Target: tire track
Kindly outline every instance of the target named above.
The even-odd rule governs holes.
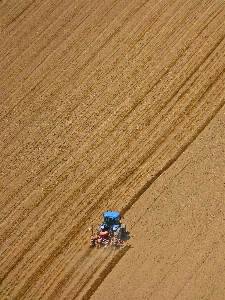
[[[122,258],[125,255],[129,248],[127,247],[125,247],[121,249],[114,258],[110,261],[106,267],[100,274],[98,278],[96,279],[95,280],[91,287],[85,293],[82,298],[83,300],[90,299],[90,298],[94,293],[103,281],[112,270]],[[79,291],[77,296],[79,296],[79,293],[82,291]],[[88,284],[90,277],[87,281]],[[82,288],[83,288],[86,286],[84,285]]]
[[[8,198],[9,189],[5,191],[5,204],[8,203],[6,225],[7,219],[11,222],[5,228],[4,242],[17,244],[23,247],[16,251],[14,247],[8,252],[4,252],[4,276],[3,286],[11,282],[3,294],[19,297],[31,295],[35,296],[40,282],[44,283],[44,276],[51,277],[55,265],[64,262],[66,266],[60,275],[48,280],[49,287],[45,288],[45,297],[59,295],[64,292],[64,285],[69,277],[72,283],[81,270],[78,265],[70,266],[68,258],[63,258],[63,254],[70,249],[70,245],[79,245],[74,238],[82,238],[82,231],[90,221],[87,216],[96,220],[102,206],[115,205],[122,211],[127,211],[137,195],[141,192],[137,185],[145,187],[143,176],[147,171],[148,161],[153,160],[152,165],[154,169],[152,183],[163,170],[154,157],[166,157],[170,152],[170,159],[165,160],[164,169],[169,166],[195,138],[197,124],[204,127],[220,107],[224,104],[224,100],[219,92],[213,95],[213,99],[204,104],[204,98],[212,92],[222,79],[224,70],[222,55],[218,56],[224,38],[218,30],[223,28],[223,23],[218,21],[218,16],[222,14],[222,8],[215,7],[216,13],[210,15],[210,20],[203,25],[194,33],[194,24],[190,31],[193,35],[187,38],[188,42],[179,47],[180,40],[176,41],[176,36],[180,37],[186,27],[168,32],[174,41],[173,48],[180,48],[175,54],[166,56],[156,70],[150,84],[148,75],[144,81],[140,77],[136,87],[126,86],[137,75],[144,76],[153,65],[150,61],[142,72],[129,67],[114,58],[118,55],[122,55],[118,47],[113,53],[111,62],[116,62],[116,69],[123,68],[115,83],[105,91],[103,86],[98,83],[97,92],[109,104],[113,97],[122,96],[128,92],[136,98],[127,110],[128,99],[124,101],[115,100],[113,103],[118,110],[111,115],[110,105],[105,110],[105,103],[95,100],[89,109],[85,108],[83,116],[88,118],[87,123],[82,123],[78,128],[87,130],[84,144],[77,148],[72,145],[65,154],[63,149],[56,154],[46,154],[43,159],[43,165],[39,167],[39,159],[34,160],[33,149],[40,144],[41,139],[47,140],[56,129],[58,133],[57,139],[50,138],[50,143],[44,142],[48,147],[42,153],[53,150],[61,145],[60,137],[67,138],[83,117],[78,117],[72,128],[59,127],[60,122],[67,116],[69,104],[59,113],[49,112],[39,120],[54,116],[51,127],[34,140],[30,136],[25,138],[18,153],[13,143],[7,150],[15,149],[7,161],[18,168],[13,174],[7,173],[12,182],[20,172],[25,177],[13,191],[12,198]],[[85,72],[71,73],[75,76],[85,76],[99,53],[113,44],[125,24],[129,24],[128,19],[107,38],[83,64]],[[138,58],[138,64],[148,62],[148,58],[141,58],[146,52],[149,41],[145,40],[145,44],[133,48],[133,62]],[[189,59],[192,50],[196,49],[207,32],[211,34],[211,43],[202,44],[202,49],[208,44],[208,52],[201,56],[200,51],[193,56],[193,60]],[[40,174],[40,186],[36,188],[36,184],[26,170],[31,161],[34,168],[33,175]],[[42,182],[40,172],[45,172],[46,162],[51,158],[55,166]],[[93,81],[86,88],[84,82],[81,90],[86,93],[81,99],[85,99],[94,83],[94,76],[98,73],[94,71],[87,77]],[[54,87],[55,97],[69,86],[58,77],[58,85]],[[82,111],[82,106],[73,105],[69,110],[69,116],[72,118]],[[195,78],[198,84],[204,86],[197,92],[188,90]],[[36,114],[42,110],[47,100],[43,100],[33,114],[31,122],[37,118]],[[128,197],[124,187],[131,186],[133,178],[137,179],[134,189]],[[88,297],[100,284],[97,278],[84,297]],[[30,155],[30,162],[23,162],[23,152],[29,142],[31,146],[24,156]],[[25,122],[16,136],[17,143],[26,130]],[[159,58],[160,43],[149,52]],[[158,91],[163,102],[159,104],[156,98],[150,104],[149,100],[151,96],[156,96]],[[60,163],[61,158],[69,155],[73,150],[77,151],[64,164]],[[178,71],[171,81],[167,81],[170,70]],[[81,215],[73,214],[80,204],[84,209]],[[13,293],[12,288],[18,279],[20,282],[18,291]],[[123,154],[128,148],[131,154],[127,163]],[[159,20],[169,8],[162,5],[162,10],[159,15]],[[201,79],[200,70],[207,76],[211,73],[209,80]],[[63,63],[67,64],[64,75],[71,71],[68,66],[69,60],[65,59]],[[106,65],[103,74],[115,74]],[[193,63],[183,77],[179,78],[189,63]],[[26,95],[19,104],[22,109],[28,99]],[[182,109],[171,119],[173,110],[176,114],[175,104]],[[177,147],[169,144],[171,138],[179,142]],[[15,234],[18,226],[22,239],[18,240]],[[217,94],[221,97],[214,108],[213,102]],[[35,216],[36,224],[30,228],[32,220],[27,217]],[[122,82],[124,74],[132,70],[132,77],[126,74],[126,80]],[[46,190],[42,196],[37,192],[43,186]],[[38,249],[42,249],[43,258],[38,259]],[[41,93],[46,93],[47,85],[43,83]],[[45,238],[51,236],[51,243],[45,244]],[[174,20],[170,18],[162,24],[170,24]],[[163,34],[164,27],[155,40],[156,42]],[[180,19],[183,26],[188,18],[184,17]],[[99,102],[98,112],[91,113]],[[143,150],[138,147],[139,141],[143,141]],[[116,131],[121,132],[117,139],[113,135]],[[92,276],[100,268],[96,266],[96,270],[88,274]],[[16,155],[21,153],[20,158],[12,162]],[[94,132],[89,131],[89,124],[93,125]],[[194,123],[186,119],[187,114],[191,117]],[[144,134],[145,139],[139,138],[139,132]],[[188,95],[194,98],[185,103]],[[18,201],[17,196],[22,196],[22,202]],[[108,269],[99,276],[106,276]],[[138,125],[142,127],[140,131],[135,130]],[[21,186],[29,179],[29,185]],[[35,233],[35,225],[42,225],[38,228]],[[26,266],[26,261],[35,263]],[[40,206],[50,204],[47,209]],[[217,62],[210,61],[217,56]],[[153,141],[150,150],[147,145]],[[109,144],[113,147],[113,151],[108,148]],[[53,84],[47,90],[52,91]],[[28,257],[31,253],[33,255],[29,261]],[[77,292],[72,289],[72,296]],[[208,7],[214,6],[211,1]],[[95,138],[89,141],[90,135]],[[190,7],[198,7],[198,3]],[[88,104],[92,100],[84,100]],[[200,116],[206,118],[200,121]],[[54,228],[56,234],[51,234]],[[84,293],[82,285],[80,292]],[[195,43],[191,40],[194,35]],[[161,87],[168,84],[166,89]],[[201,20],[206,18],[207,12]],[[32,90],[34,95],[38,91]],[[184,136],[188,131],[188,138]],[[71,213],[67,211],[72,207]],[[146,37],[144,33],[141,39]],[[197,67],[193,65],[197,61]],[[117,199],[118,194],[122,197]],[[185,130],[181,131],[183,125]],[[73,47],[67,50],[72,51]],[[71,258],[71,253],[67,252]]]

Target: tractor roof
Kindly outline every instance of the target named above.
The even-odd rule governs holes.
[[[106,211],[108,212],[104,213],[104,217],[106,217],[116,219],[120,217],[120,213],[119,212],[111,211]]]

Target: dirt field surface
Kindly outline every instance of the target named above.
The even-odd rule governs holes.
[[[106,299],[150,299],[225,299],[224,210],[225,180],[224,132],[225,118],[225,0],[161,0],[157,1],[131,0],[69,0],[65,1],[41,0],[1,0],[0,5],[1,34],[0,39],[0,86],[1,90],[0,107],[0,167],[0,299]],[[90,235],[89,226],[97,227],[106,209],[119,210],[125,217],[133,248],[124,247],[115,251],[89,248]]]
[[[224,154],[225,148],[225,106],[221,111],[185,152],[178,158],[176,162],[153,183],[125,215],[132,235],[130,240],[133,246],[118,263],[100,286],[91,299],[103,299],[107,292],[107,299],[221,299],[225,299],[225,257],[224,253],[225,241],[225,204],[224,200],[225,190],[225,158]]]

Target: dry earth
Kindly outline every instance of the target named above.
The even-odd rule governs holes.
[[[200,295],[208,299],[223,299],[224,273],[223,239],[222,234],[224,182],[222,178],[224,166],[222,135],[224,126],[225,38],[225,4],[223,0],[170,0],[150,1],[76,0],[60,1],[2,0],[0,4],[1,36],[0,61],[1,65],[0,84],[1,89],[0,146],[1,159],[0,244],[0,299],[95,299],[112,289],[109,279],[119,274],[116,291],[123,298],[126,290],[132,298],[171,299],[186,299],[191,288],[193,297]],[[125,214],[134,246],[129,252],[126,248],[113,252],[88,249],[89,235],[88,227],[100,223],[102,212],[107,209],[117,210]],[[206,134],[203,144],[198,136]],[[139,276],[135,284],[133,276],[134,272]],[[192,173],[197,171],[199,175],[194,177]],[[196,230],[191,226],[193,218]],[[207,129],[212,135],[207,138]],[[212,165],[208,159],[212,154]],[[142,263],[146,268],[139,268]],[[195,148],[198,154],[194,156]]]
[[[224,253],[225,243],[225,204],[224,200],[225,190],[225,141],[224,137],[225,131],[225,106],[186,151],[178,158],[176,162],[153,183],[125,215],[132,235],[130,241],[134,245],[113,269],[90,300],[104,299],[104,295],[107,293],[107,299],[175,299],[180,300],[186,299],[190,300],[199,299],[225,299],[225,257]]]

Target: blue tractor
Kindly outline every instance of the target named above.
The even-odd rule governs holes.
[[[115,237],[119,239],[121,239],[125,236],[126,232],[126,225],[121,223],[122,218],[119,212],[111,211],[107,211],[107,212],[103,214],[104,222],[100,224],[98,230],[97,235],[101,235],[105,232],[108,232],[110,236],[111,237]]]

